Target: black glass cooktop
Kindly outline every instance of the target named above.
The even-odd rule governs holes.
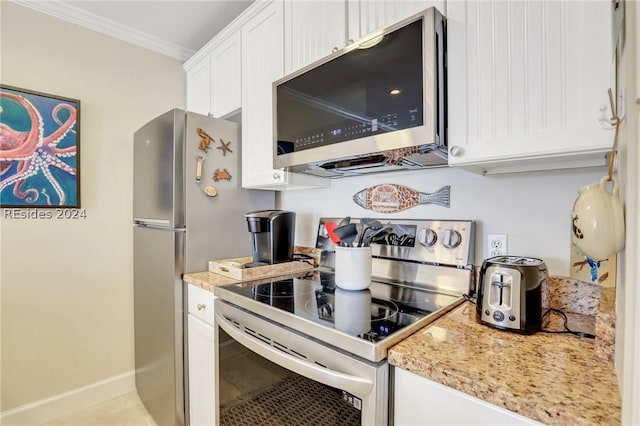
[[[309,321],[316,325],[335,330],[366,341],[377,343],[414,324],[436,311],[455,302],[459,297],[433,292],[429,290],[374,281],[368,289],[358,291],[336,288],[333,271],[315,270],[295,277],[267,282],[250,282],[223,286],[216,289],[216,294],[222,299],[259,314],[269,319],[269,312],[273,309],[291,314],[291,323],[297,322],[304,328],[304,320]]]

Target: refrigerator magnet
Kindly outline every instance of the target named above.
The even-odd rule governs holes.
[[[225,168],[223,170],[217,169],[215,171],[213,176],[213,180],[217,182],[221,180],[225,180],[230,181],[232,177],[229,171]]]
[[[220,143],[221,145],[215,148],[222,150],[223,156],[226,156],[226,153],[229,152],[233,152],[230,148],[231,141],[230,141],[226,143],[222,140],[224,139],[220,139]]]
[[[210,144],[213,140],[213,138],[206,133],[203,129],[197,127],[197,131],[198,135],[202,138],[199,144],[199,149],[208,152],[209,146]]]
[[[197,156],[196,159],[196,178],[195,176],[196,183],[200,183],[202,175],[203,167],[204,157],[200,156]]]
[[[207,196],[211,197],[214,197],[218,195],[217,190],[212,186],[207,186],[204,188],[204,192]]]

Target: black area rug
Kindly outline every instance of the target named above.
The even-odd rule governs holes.
[[[322,385],[314,381],[301,376],[295,375],[255,393],[232,401],[221,407],[220,418],[221,426],[277,426],[360,425],[361,412],[343,401],[341,392]]]

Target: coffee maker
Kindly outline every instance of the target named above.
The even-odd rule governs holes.
[[[543,291],[548,291],[547,281],[548,275],[546,265],[542,260],[534,258],[511,256],[497,256],[484,261],[480,271],[480,280],[478,288],[476,311],[476,318],[479,323],[503,330],[513,331],[523,334],[532,334],[541,329],[542,306]]]
[[[247,221],[249,231],[251,235],[253,263],[244,266],[251,267],[267,265],[292,261],[295,235],[295,212],[279,210],[262,210],[245,214]]]

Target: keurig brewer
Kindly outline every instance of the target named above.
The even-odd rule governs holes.
[[[245,215],[248,225],[248,229],[251,234],[253,263],[245,266],[258,266],[293,261],[293,255],[295,232],[295,212],[279,210],[264,210],[260,211],[250,212]]]

